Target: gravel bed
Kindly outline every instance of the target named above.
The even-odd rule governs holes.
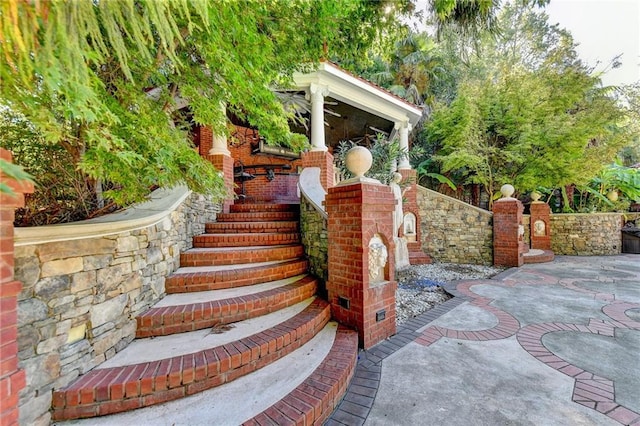
[[[396,294],[396,323],[401,324],[418,315],[451,298],[442,288],[442,284],[457,280],[489,278],[503,271],[505,268],[468,264],[434,263],[425,265],[413,265],[396,272],[396,278],[398,282],[398,288]]]

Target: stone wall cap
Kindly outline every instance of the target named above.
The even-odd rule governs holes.
[[[161,221],[179,207],[182,202],[192,193],[184,184],[170,189],[162,188],[158,189],[152,193],[149,200],[122,211],[92,219],[71,223],[43,226],[18,228],[14,228],[14,246],[21,246],[59,241],[73,240],[89,238],[95,238],[143,228],[153,225]]]
[[[305,167],[300,174],[298,185],[301,193],[325,219],[328,217],[323,205],[326,195],[325,191],[321,184],[321,169],[318,167]]]
[[[360,183],[367,184],[382,185],[382,184],[379,180],[371,178],[365,177],[352,177],[354,178],[347,179],[342,181],[338,184],[335,186],[346,186],[348,185]]]
[[[424,187],[419,185],[416,185],[418,191],[432,196],[436,196],[441,197],[449,201],[466,207],[491,217],[493,216],[493,212],[477,207],[465,202],[460,200],[438,192]]]

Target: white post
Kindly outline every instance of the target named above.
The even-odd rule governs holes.
[[[328,87],[319,85],[312,83],[309,89],[311,100],[311,137],[312,151],[327,151],[325,140],[324,117],[324,97],[328,95],[329,93]]]
[[[407,122],[399,122],[395,124],[395,128],[399,129],[400,139],[399,143],[400,147],[404,152],[408,152],[409,147],[409,143],[408,136],[411,129],[411,125]],[[411,166],[407,155],[400,159],[398,167],[399,170],[410,170]]]
[[[231,154],[227,147],[227,138],[225,134],[221,135],[214,134],[212,140],[212,146],[209,151],[209,155],[224,154],[222,155],[230,156]],[[226,117],[226,107],[225,103],[221,103],[220,106],[224,117]]]

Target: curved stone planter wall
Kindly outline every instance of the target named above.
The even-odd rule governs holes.
[[[155,192],[152,201],[120,213],[81,223],[15,230],[15,276],[24,283],[18,305],[18,344],[20,367],[26,371],[27,385],[20,397],[20,424],[49,425],[52,389],[65,386],[76,377],[103,362],[125,347],[135,337],[136,317],[165,295],[164,279],[179,266],[180,252],[191,247],[193,236],[204,232],[204,223],[215,220],[218,208],[201,195],[191,193],[184,188]]]

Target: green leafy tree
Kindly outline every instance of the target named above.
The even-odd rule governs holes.
[[[105,196],[119,203],[142,200],[151,185],[171,186],[184,181],[194,190],[219,198],[224,195],[222,180],[212,166],[201,159],[189,143],[185,121],[177,107],[177,99],[187,99],[190,117],[199,124],[212,126],[217,133],[227,132],[226,117],[219,105],[224,104],[229,112],[257,127],[269,142],[301,148],[300,139],[292,136],[288,126],[288,117],[272,90],[275,86],[288,84],[294,71],[304,70],[322,58],[326,50],[344,57],[357,57],[375,41],[382,30],[390,31],[397,23],[394,15],[403,11],[408,2],[370,2],[362,0],[212,1],[151,0],[71,1],[26,2],[17,0],[0,1],[0,102],[23,116],[46,143],[65,149],[95,193],[103,183],[108,186]]]
[[[591,75],[590,71],[577,57],[570,34],[546,23],[546,15],[536,12],[530,7],[506,8],[503,19],[515,26],[500,37],[483,39],[480,52],[491,52],[475,59],[470,72],[465,74],[457,86],[456,98],[449,104],[438,105],[426,130],[428,142],[438,148],[438,156],[443,172],[454,172],[463,177],[463,183],[481,183],[491,199],[503,183],[512,183],[520,191],[533,190],[539,186],[555,188],[573,184],[584,184],[606,164],[610,163],[623,146],[629,143],[633,135],[628,118],[629,111],[616,102],[610,88],[603,88],[598,77]]]

